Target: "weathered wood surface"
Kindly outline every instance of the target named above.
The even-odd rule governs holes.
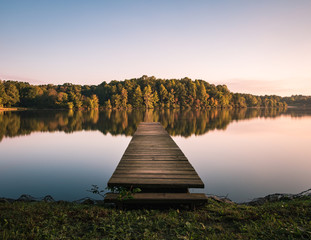
[[[186,157],[180,149],[160,123],[150,122],[142,122],[138,127],[121,160],[112,176],[108,182],[109,187],[119,186],[128,187],[153,188],[204,188],[204,184]]]

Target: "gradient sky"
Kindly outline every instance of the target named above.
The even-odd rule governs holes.
[[[215,1],[149,0],[108,1],[100,0],[0,0],[0,79],[25,81],[35,84],[55,83],[60,84],[67,82],[82,84],[98,84],[104,81],[129,79],[146,75],[161,78],[180,78],[203,79],[214,84],[227,84],[230,90],[236,92],[247,92],[255,94],[276,94],[281,95],[302,94],[311,95],[311,0],[305,0],[219,0]]]

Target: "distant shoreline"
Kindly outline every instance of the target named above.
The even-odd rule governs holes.
[[[16,111],[20,109],[17,108],[6,108],[0,107],[0,111]]]
[[[4,107],[0,107],[0,111],[16,111],[35,110],[39,110],[37,111],[44,110],[65,110],[84,111],[86,110],[87,111],[91,109],[82,109],[84,108],[78,109],[58,108],[38,108],[18,107],[9,107],[11,108]],[[145,108],[139,108],[125,109],[105,108],[100,108],[96,110],[121,110],[119,111],[126,110],[134,110],[132,109],[139,110],[146,110]],[[278,107],[264,107],[260,106],[262,107],[246,107],[243,109],[278,109]],[[305,109],[311,108],[311,106],[301,106],[293,105],[289,105],[285,108],[301,108]],[[202,110],[222,109],[241,109],[240,107],[236,107],[226,108],[217,107],[215,108],[199,109]],[[171,108],[161,108],[155,107],[157,108],[149,109],[147,110],[159,109],[173,109]],[[182,109],[174,108],[174,110],[184,110],[186,109]],[[195,110],[196,109],[190,108],[187,109],[191,109]]]

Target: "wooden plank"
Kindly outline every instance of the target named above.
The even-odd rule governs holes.
[[[153,169],[138,169],[136,170],[118,169],[113,173],[115,174],[120,173],[118,174],[127,173],[136,173],[155,174],[160,174],[175,175],[188,174],[192,174],[198,176],[194,170],[193,169],[189,170],[183,170],[177,171],[179,170],[173,170]]]
[[[123,155],[126,156],[130,157],[135,156],[142,156],[140,157],[147,156],[154,156],[171,157],[181,157],[185,156],[183,154],[167,153],[151,152],[145,152],[139,153],[141,152],[136,152],[132,151],[134,152],[128,152]]]
[[[185,170],[183,171],[193,170],[193,168],[180,166],[175,166],[159,165],[160,166],[150,165],[145,166],[143,165],[133,165],[135,166],[122,165],[120,166],[119,164],[118,169],[119,170],[128,170],[126,169],[132,170],[136,170],[134,169],[140,170],[145,169],[143,170],[151,169],[158,170],[165,169],[170,171],[172,170],[181,171]]]
[[[128,179],[120,178],[113,178],[113,177],[109,180],[108,185],[108,187],[118,186],[127,187],[151,188],[204,188],[204,185],[200,179],[199,180],[185,179],[154,179],[126,178]]]
[[[121,160],[118,166],[123,165],[157,165],[161,165],[178,166],[189,166],[189,163],[184,161],[175,161],[157,160],[158,161],[152,160]]]
[[[149,151],[143,150],[136,150],[132,149],[134,150],[128,150],[125,155],[125,156],[132,155],[144,155],[155,156],[153,155],[160,156],[184,156],[184,154],[179,151],[174,150],[170,151],[152,150],[147,150]]]
[[[197,187],[202,188],[205,186],[184,154],[173,140],[161,125],[160,123],[140,123],[132,139],[122,157],[120,162],[112,176],[108,182],[108,187],[119,186],[134,186],[146,188],[182,188]]]
[[[133,185],[137,184],[141,185],[150,184],[156,185],[154,184],[155,182],[158,184],[168,184],[168,183],[172,185],[180,184],[184,185],[191,184],[200,184],[200,179],[174,179],[172,178],[168,179],[156,178],[148,179],[134,178],[128,179],[115,177],[111,177],[111,182],[118,184],[127,183],[125,184]]]
[[[185,164],[150,164],[145,163],[141,164],[136,163],[134,164],[120,163],[117,168],[127,168],[131,169],[136,167],[137,169],[140,168],[157,168],[173,170],[175,169],[178,170],[185,168],[186,169],[194,169],[190,166]]]
[[[190,174],[180,175],[173,175],[175,176],[164,174],[152,174],[134,173],[115,173],[114,176],[114,178],[133,178],[150,179],[156,179],[154,178],[161,179],[194,179],[199,180],[199,178],[195,175]]]
[[[146,171],[151,170],[159,171],[161,170],[162,172],[164,168],[167,171],[190,171],[195,173],[195,171],[193,171],[193,168],[187,167],[165,167],[157,166],[159,167],[146,166],[130,167],[126,166],[120,167],[119,165],[118,170],[119,172],[119,170],[123,171],[121,170],[127,171],[125,170],[133,171],[137,170],[138,171]]]
[[[126,156],[124,154],[121,160],[141,160],[145,161],[145,160],[162,161],[186,161],[188,162],[187,158],[184,156],[162,156],[152,155],[154,156],[146,155],[142,155],[138,156],[136,155],[132,155]]]
[[[171,159],[168,160],[164,159],[159,160],[145,159],[122,159],[119,163],[119,164],[128,165],[161,165],[166,166],[164,165],[177,166],[189,166],[193,168],[191,164],[189,164],[189,162],[185,160]]]

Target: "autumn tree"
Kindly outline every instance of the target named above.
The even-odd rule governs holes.
[[[136,86],[138,87],[136,88],[133,96],[133,104],[134,108],[138,108],[142,107],[143,101],[143,96],[140,86]]]
[[[150,109],[153,108],[153,100],[154,102],[152,91],[150,86],[148,84],[144,89],[144,94],[143,92],[144,97],[144,101],[146,108],[146,109]]]
[[[121,100],[120,107],[124,109],[127,108],[128,94],[127,90],[123,88],[122,87],[121,94]]]
[[[174,108],[175,106],[175,94],[174,89],[171,89],[171,90],[168,95],[168,101],[167,106],[170,108]]]
[[[241,94],[237,95],[230,92],[226,85],[214,85],[202,80],[197,80],[193,81],[188,78],[178,79],[160,79],[144,75],[143,77],[122,81],[118,81],[114,80],[108,83],[104,82],[97,86],[93,85],[78,85],[67,83],[60,85],[55,85],[51,84],[34,86],[28,83],[12,81],[0,81],[0,104],[5,107],[16,106],[40,108],[55,108],[90,109],[97,108],[100,105],[109,108],[123,109],[131,107],[140,108],[144,107],[149,108],[157,107],[182,108],[192,107],[195,108],[212,108],[251,107],[284,108],[287,104],[298,105],[311,105],[311,97],[298,95],[283,98],[275,95],[265,96],[256,96],[249,94]],[[94,104],[96,100],[92,98],[93,94],[97,96],[97,107]]]
[[[206,89],[203,82],[202,81],[199,85],[198,91],[198,95],[197,96],[201,103],[201,106],[205,108],[206,107],[208,106],[208,100],[209,96],[206,91]]]
[[[165,88],[163,84],[161,84],[160,87],[159,94],[160,102],[162,103],[166,103],[166,102],[168,98],[168,92],[166,88]]]
[[[112,106],[115,108],[120,109],[121,107],[121,96],[118,94],[114,94],[112,97]]]
[[[156,90],[153,94],[153,104],[155,107],[158,106],[159,99],[157,91]]]

